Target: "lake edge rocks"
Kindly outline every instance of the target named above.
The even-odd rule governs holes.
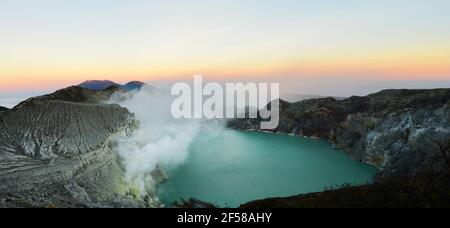
[[[314,99],[293,103],[289,103],[281,100],[280,126],[272,132],[324,139],[329,141],[339,148],[344,150],[356,160],[376,166],[380,170],[377,180],[393,178],[412,178],[419,173],[432,171],[437,173],[447,168],[443,159],[435,159],[441,155],[440,147],[449,144],[450,134],[450,89],[434,89],[432,90],[388,90],[362,97],[355,96],[344,100],[337,100],[333,98]],[[259,120],[247,119],[237,119],[229,122],[228,127],[240,130],[259,130],[258,125]]]

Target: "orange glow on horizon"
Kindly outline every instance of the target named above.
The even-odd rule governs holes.
[[[101,61],[97,64],[82,62],[78,64],[71,62],[66,64],[63,60],[52,64],[22,64],[16,63],[0,67],[0,90],[12,91],[21,89],[56,88],[78,84],[86,80],[94,79],[115,81],[122,83],[133,80],[149,81],[156,80],[190,80],[194,74],[202,74],[210,80],[239,79],[257,79],[263,77],[272,77],[275,81],[277,77],[287,77],[293,80],[308,76],[328,78],[343,78],[350,79],[354,78],[376,80],[450,80],[450,47],[441,44],[430,47],[404,47],[391,50],[369,50],[349,51],[342,55],[343,51],[326,51],[315,53],[307,53],[303,56],[256,56],[252,58],[245,56],[224,56],[220,58],[206,58],[188,59],[184,61],[176,59],[148,66],[141,62],[135,62],[129,61],[122,64],[106,63],[106,61]],[[52,62],[41,59],[43,63]]]

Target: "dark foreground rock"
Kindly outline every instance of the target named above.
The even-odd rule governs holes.
[[[70,87],[45,96],[33,98],[21,103],[12,109],[0,112],[0,207],[139,207],[146,206],[145,202],[131,198],[126,195],[126,185],[122,179],[123,173],[113,148],[114,137],[125,137],[131,133],[137,124],[133,114],[126,109],[116,105],[102,104],[98,102],[104,100],[120,89],[112,87],[102,91],[89,90],[78,87]]]
[[[379,167],[380,173],[376,180],[381,180],[393,177],[412,179],[417,175],[425,172],[440,173],[448,167],[450,154],[450,89],[436,89],[434,90],[387,90],[364,97],[353,97],[343,100],[337,100],[333,98],[314,99],[295,103],[281,102],[280,125],[274,132],[326,139],[343,149],[355,159]],[[229,127],[244,130],[258,130],[260,120],[239,119],[229,122]]]
[[[8,108],[0,106],[0,112],[3,112],[9,110]]]
[[[187,200],[182,199],[177,202],[173,202],[175,203],[171,206],[174,208],[194,209],[213,209],[218,207],[214,205],[214,204],[202,201],[194,198],[191,198]]]
[[[450,207],[450,186],[449,175],[437,176],[434,174],[424,174],[416,177],[414,180],[390,180],[369,185],[352,187],[347,186],[339,189],[332,189],[319,193],[315,193],[290,197],[266,199],[247,203],[240,208],[249,209],[286,208],[446,208]]]

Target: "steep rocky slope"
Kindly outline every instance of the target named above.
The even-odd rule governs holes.
[[[137,123],[133,115],[128,110],[117,105],[105,105],[97,102],[107,99],[120,88],[112,87],[102,91],[89,90],[78,87],[70,87],[49,95],[33,98],[21,103],[12,109],[0,113],[0,207],[134,207],[145,206],[146,202],[126,197],[126,185],[122,180],[123,173],[113,149],[113,137],[124,137],[132,132]]]
[[[378,180],[390,178],[413,178],[420,173],[427,172],[439,173],[450,165],[449,161],[450,149],[450,89],[438,89],[434,90],[387,90],[364,97],[353,97],[343,100],[338,100],[331,98],[315,99],[294,103],[279,101],[281,105],[280,124],[275,132],[291,134],[302,136],[322,138],[328,140],[344,150],[354,158],[363,162],[371,164],[379,168]],[[258,130],[260,120],[240,119],[229,122],[229,127],[237,129],[252,130]]]
[[[10,109],[0,106],[0,112],[6,111]]]

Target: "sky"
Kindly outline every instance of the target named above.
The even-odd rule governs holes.
[[[450,87],[450,0],[344,0],[340,1],[318,0],[91,0],[0,0],[0,98],[13,98],[46,92],[92,79],[109,79],[122,83],[132,80],[139,80],[154,84],[166,81],[191,80],[194,74],[202,74],[210,81],[260,81],[281,82],[282,93],[334,95],[338,96],[361,95],[387,88],[423,88]]]

